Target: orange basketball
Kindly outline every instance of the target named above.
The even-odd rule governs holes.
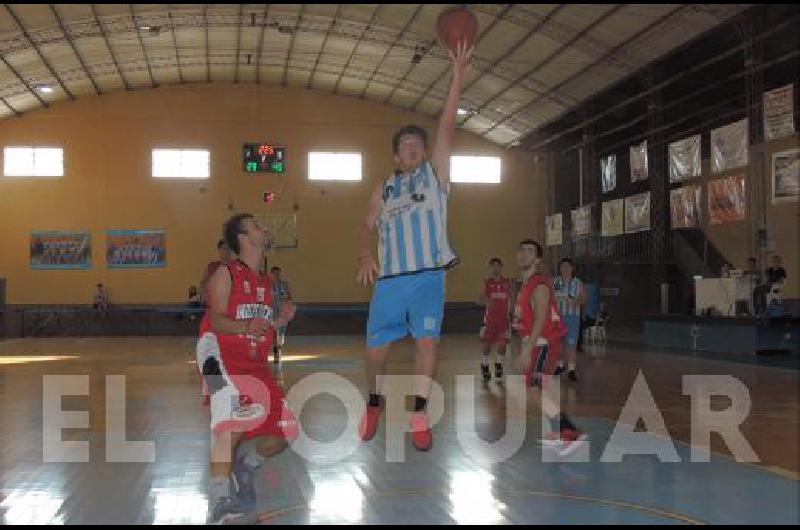
[[[474,44],[478,29],[478,22],[476,16],[469,10],[462,8],[455,8],[444,11],[440,14],[437,20],[436,30],[438,38],[444,47],[452,51],[455,51],[457,44],[462,41],[466,41],[469,47]]]

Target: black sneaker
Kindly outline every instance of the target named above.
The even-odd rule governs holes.
[[[488,365],[483,365],[482,363],[481,368],[482,376],[484,381],[487,382],[491,380],[490,370]]]
[[[564,366],[560,365],[558,365],[555,370],[553,374],[553,376],[560,376],[565,370]]]
[[[574,369],[568,371],[568,379],[573,382],[577,382],[578,379],[577,378],[576,372]]]
[[[503,378],[503,365],[499,363],[495,363],[495,376],[498,381],[502,380]]]

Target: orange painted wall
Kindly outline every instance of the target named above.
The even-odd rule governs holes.
[[[252,85],[211,84],[177,86],[130,92],[119,92],[58,105],[0,122],[0,145],[57,145],[65,148],[65,177],[56,179],[0,178],[0,277],[6,277],[8,304],[90,303],[96,282],[106,283],[113,303],[183,302],[189,285],[197,284],[207,262],[213,258],[222,222],[233,212],[290,213],[296,203],[300,248],[276,251],[271,259],[284,267],[298,299],[307,302],[352,302],[369,300],[370,290],[356,286],[357,225],[365,212],[370,191],[392,170],[391,135],[400,125],[417,122],[433,132],[435,124],[430,118],[401,111],[378,103],[313,91],[298,91]],[[521,237],[541,237],[546,193],[544,177],[535,174],[532,154],[508,151],[465,131],[457,132],[455,154],[483,154],[503,157],[502,185],[455,185],[450,206],[450,236],[463,264],[449,275],[447,299],[451,301],[473,300],[489,257],[498,255],[506,260],[512,274],[515,244]],[[69,230],[90,229],[92,238],[92,268],[85,271],[30,270],[29,262],[29,232],[39,230]],[[166,229],[168,266],[163,269],[108,269],[105,264],[105,229]],[[204,181],[161,180],[150,177],[150,150],[155,147],[197,147],[211,150],[211,179]],[[310,150],[355,150],[363,153],[364,179],[361,183],[312,183],[306,179],[306,156]],[[253,141],[270,141],[287,145],[288,171],[282,176],[244,174],[241,169],[241,145]],[[279,198],[268,207],[261,202],[261,191],[276,191]]]

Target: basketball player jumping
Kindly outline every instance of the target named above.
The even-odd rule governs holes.
[[[382,383],[386,359],[391,343],[410,334],[416,341],[417,349],[415,367],[416,375],[414,412],[411,418],[412,443],[417,450],[428,450],[432,445],[432,436],[426,410],[431,380],[435,374],[437,347],[444,311],[445,269],[457,263],[457,256],[451,248],[447,236],[447,203],[450,187],[450,163],[456,116],[467,66],[473,50],[462,41],[451,54],[453,73],[447,98],[439,121],[437,135],[432,157],[428,159],[427,131],[413,124],[402,128],[392,137],[396,172],[375,189],[370,202],[368,214],[361,225],[358,279],[364,286],[378,279],[370,306],[367,328],[367,373],[369,392],[368,406],[359,428],[361,438],[366,441],[374,438],[383,408]],[[372,233],[378,231],[380,269],[376,263],[371,248]]]

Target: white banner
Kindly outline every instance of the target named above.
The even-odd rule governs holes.
[[[764,129],[765,139],[768,140],[790,136],[794,133],[794,120],[793,107],[794,103],[793,88],[793,84],[788,84],[764,94]]]
[[[572,232],[574,236],[582,236],[590,234],[592,231],[592,225],[591,220],[592,208],[591,204],[580,208],[573,209],[571,213],[572,223]]]
[[[749,143],[748,126],[748,121],[746,118],[711,131],[711,146],[712,172],[717,173],[748,165],[748,147]]]
[[[546,216],[546,246],[558,246],[562,244],[562,214],[560,213],[550,216]]]
[[[701,187],[697,185],[691,185],[675,189],[670,191],[670,207],[672,226],[673,229],[687,228],[695,228],[700,227],[700,218],[701,212],[700,208],[701,192]]]
[[[638,145],[634,145],[630,147],[630,159],[631,181],[634,182],[648,179],[648,163],[647,140]]]
[[[650,192],[630,196],[625,198],[625,232],[628,233],[650,230]]]
[[[601,159],[601,171],[602,193],[607,193],[614,190],[616,187],[616,155],[610,155]]]
[[[739,221],[744,220],[746,215],[745,188],[744,175],[737,175],[709,181],[707,185],[709,221],[709,225],[716,225],[732,221]]]
[[[781,202],[797,201],[800,200],[800,149],[793,149],[774,153],[772,161],[772,186],[773,192],[772,199],[772,203]]]
[[[620,235],[624,233],[624,199],[618,199],[602,203],[602,236],[607,237]]]
[[[673,183],[700,176],[701,174],[701,139],[700,135],[695,135],[673,143],[669,144],[668,152],[669,156],[669,168],[670,182]]]

